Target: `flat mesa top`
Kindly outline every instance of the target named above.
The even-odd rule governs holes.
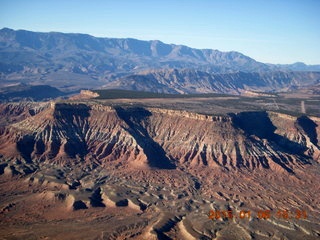
[[[125,90],[95,90],[91,92],[100,95],[92,98],[90,96],[90,101],[96,101],[105,105],[116,106],[129,106],[152,107],[167,109],[187,111],[211,115],[224,115],[230,113],[234,113],[246,111],[272,111],[297,116],[306,114],[312,116],[320,117],[320,110],[318,106],[320,105],[320,95],[301,93],[259,93],[239,95],[232,95],[211,93],[207,94],[169,94],[145,92],[138,91],[140,92]]]

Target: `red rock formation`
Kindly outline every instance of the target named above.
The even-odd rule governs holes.
[[[2,131],[0,139],[0,153],[8,157],[20,158],[30,162],[43,162],[59,164],[76,164],[80,162],[103,165],[111,162],[120,166],[128,165],[140,168],[173,168],[177,167],[188,168],[207,167],[211,168],[220,167],[230,170],[240,168],[252,169],[259,168],[268,168],[292,172],[296,166],[300,166],[319,159],[319,118],[298,118],[283,114],[262,112],[247,112],[226,116],[208,116],[189,112],[158,109],[128,108],[114,108],[97,104],[79,103],[57,103],[32,116],[21,117],[22,121],[9,125]]]

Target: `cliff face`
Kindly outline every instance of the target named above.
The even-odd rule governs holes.
[[[25,113],[27,108],[30,115],[18,115],[20,121],[10,124],[2,128],[0,139],[0,153],[6,159],[15,159],[25,163],[79,165],[93,168],[98,165],[105,166],[114,165],[118,167],[130,167],[146,169],[167,169],[180,168],[184,169],[207,168],[222,168],[228,170],[263,168],[291,172],[296,168],[319,160],[320,156],[319,146],[320,120],[315,118],[302,117],[298,118],[283,114],[268,112],[246,112],[224,116],[209,116],[186,112],[151,108],[147,109],[135,107],[130,108],[105,106],[97,104],[79,103],[54,103],[30,114],[30,106],[26,105],[21,112]],[[2,111],[6,111],[8,107],[2,106]]]
[[[290,239],[301,239],[306,236],[312,239],[318,238],[319,208],[319,152],[320,118],[297,117],[271,112],[243,112],[221,116],[202,115],[191,112],[156,108],[128,107],[118,104],[113,107],[83,100],[74,102],[56,103],[28,103],[0,105],[1,115],[5,117],[0,128],[0,187],[1,191],[0,206],[0,224],[5,231],[2,236],[12,236],[18,227],[26,235],[25,224],[37,224],[37,228],[32,228],[32,234],[40,236],[55,224],[54,234],[62,229],[62,234],[69,233],[80,238],[87,234],[88,239],[103,237],[107,239],[128,238],[135,235],[137,239],[176,239],[211,239],[221,236],[227,239],[247,239],[249,235],[260,240],[261,233],[267,236],[286,237]],[[236,218],[209,220],[208,211],[217,210],[231,210],[236,217],[242,210],[251,211],[251,219]],[[290,222],[276,217],[279,209],[289,209],[293,214],[303,210],[308,216],[308,220],[291,217]],[[258,211],[272,209],[273,217],[265,221],[257,215]],[[240,229],[235,238],[230,238],[230,229]],[[83,220],[75,228],[74,221]],[[70,235],[65,235],[60,239],[70,239]],[[21,235],[21,239],[28,238]]]

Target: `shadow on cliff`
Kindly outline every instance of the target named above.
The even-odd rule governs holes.
[[[292,141],[285,137],[275,133],[276,128],[271,121],[269,117],[267,112],[243,112],[236,114],[230,114],[233,120],[233,125],[237,128],[242,129],[248,136],[253,135],[257,136],[261,139],[267,139],[271,144],[273,148],[276,152],[281,152],[292,155],[298,155],[304,158],[299,158],[300,162],[304,164],[309,164],[308,157],[304,153],[307,149],[307,147],[303,145],[296,142]],[[293,170],[287,166],[288,158],[272,156],[273,161],[278,164],[282,167],[292,174]],[[314,133],[311,129],[309,132]]]
[[[60,103],[55,105],[54,118],[61,124],[59,124],[65,133],[67,141],[64,146],[64,150],[69,156],[73,158],[77,156],[83,157],[88,153],[88,149],[85,138],[85,133],[88,127],[87,119],[90,115],[91,108],[84,104],[68,104]],[[57,142],[58,146],[60,144]]]
[[[125,109],[121,107],[115,107],[118,116],[130,127],[127,130],[134,138],[140,147],[142,147],[147,157],[150,167],[162,169],[175,169],[175,165],[172,164],[172,160],[167,157],[165,152],[161,146],[152,139],[145,128],[142,124],[143,121],[153,114],[144,108],[139,107],[129,108]]]
[[[311,143],[312,143],[316,146],[318,146],[317,132],[316,127],[318,126],[316,123],[306,116],[302,116],[298,118],[296,123],[298,124],[298,128],[300,126],[305,133],[309,138]]]
[[[16,145],[17,149],[19,152],[21,156],[27,163],[31,163],[32,161],[31,155],[34,148],[35,141],[34,136],[30,135],[26,135],[17,141]]]
[[[49,139],[45,139],[43,135],[37,136],[34,134],[30,135],[26,135],[17,140],[16,147],[22,157],[26,162],[31,163],[34,156],[37,158],[40,156],[49,148],[50,150],[47,156],[50,159],[55,158],[58,154],[62,145],[61,137],[65,139],[64,147],[64,151],[69,157],[74,158],[78,157],[82,158],[87,154],[88,150],[84,134],[85,129],[87,127],[87,119],[90,115],[91,108],[84,104],[73,104],[59,103],[54,105],[54,109],[53,116],[57,124],[46,126],[45,131],[53,132]]]

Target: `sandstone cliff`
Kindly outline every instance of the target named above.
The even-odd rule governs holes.
[[[48,105],[43,104],[37,107],[28,104],[24,105],[15,117],[21,121],[2,127],[0,139],[0,153],[7,159],[17,159],[22,162],[29,163],[42,163],[75,165],[81,163],[92,168],[98,165],[104,165],[115,164],[120,167],[129,166],[140,168],[171,169],[176,168],[221,168],[228,170],[264,168],[290,172],[294,172],[295,168],[319,160],[319,118],[297,117],[271,112],[245,112],[223,116],[211,116],[187,112],[152,108],[148,109],[136,107],[113,107],[79,102],[77,103],[59,103]],[[7,112],[18,107],[2,105],[1,110]]]
[[[270,239],[270,235],[280,239],[284,236],[289,239],[315,239],[319,238],[319,154],[320,118],[304,116],[298,117],[272,112],[244,112],[222,115],[203,115],[192,112],[155,108],[129,107],[122,104],[109,106],[83,100],[74,102],[28,103],[0,105],[2,119],[0,131],[0,226],[0,236],[16,236],[23,239],[33,236],[48,236],[54,238],[60,232],[59,239],[81,238],[124,239],[135,235],[137,239],[206,239],[222,238],[227,239]],[[232,219],[223,218],[212,220],[208,219],[209,210],[230,210],[236,216]],[[271,219],[262,219],[257,215],[260,210],[273,210]],[[277,215],[285,208],[291,213],[291,219],[285,220]],[[251,218],[239,218],[241,211],[251,211]],[[27,231],[24,226],[36,224],[36,228]],[[306,215],[292,215],[298,212]]]

